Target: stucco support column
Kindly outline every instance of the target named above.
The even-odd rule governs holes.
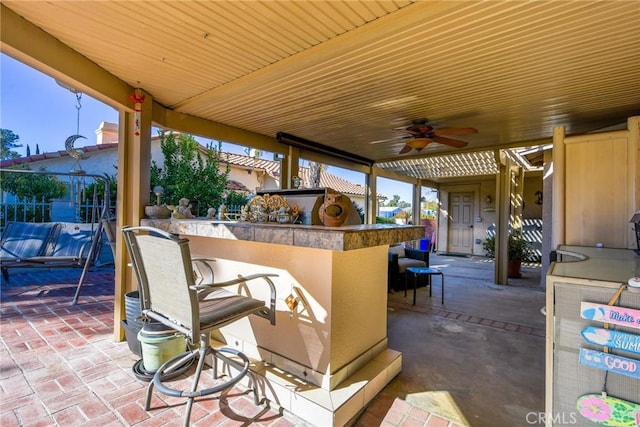
[[[514,231],[522,231],[523,225],[523,212],[524,204],[523,206],[524,198],[524,171],[522,167],[512,165],[513,177],[513,187],[511,193],[511,197],[513,208],[513,217],[511,220],[511,224]]]
[[[634,213],[640,209],[640,173],[638,173],[640,166],[640,116],[634,116],[627,119],[627,126],[629,131],[628,158],[629,165],[628,169],[630,174],[629,181],[632,184],[629,189],[629,199],[631,202],[631,212]],[[630,223],[629,241],[631,242],[629,247],[633,249],[637,249],[635,242],[635,234]]]
[[[135,113],[121,110],[119,124],[118,165],[117,225],[119,231],[123,225],[137,226],[144,215],[144,206],[149,203],[150,193],[151,137],[151,126],[152,100],[149,95],[145,94],[146,98],[140,114],[140,128],[137,136],[135,125]],[[125,332],[121,326],[120,320],[125,318],[125,308],[124,295],[128,292],[138,289],[138,285],[131,270],[127,265],[127,256],[122,234],[117,232],[117,247],[115,265],[114,335],[115,341],[123,341]]]
[[[555,127],[553,131],[553,158],[552,171],[553,177],[552,182],[553,186],[552,203],[552,224],[553,222],[551,245],[551,250],[555,250],[559,245],[564,244],[565,240],[565,146],[564,142],[565,138],[565,131],[564,127]]]
[[[416,179],[416,180],[413,186],[412,215],[412,223],[415,225],[421,225],[421,195],[422,183],[420,179]]]
[[[546,273],[550,265],[550,259],[549,254],[552,249],[551,242],[552,231],[554,227],[552,217],[553,183],[553,171],[552,150],[545,150],[544,155],[543,188],[543,199],[542,219],[543,223],[542,244],[541,250],[542,254],[540,283],[542,288],[546,290]]]
[[[365,223],[371,224],[375,224],[378,211],[377,184],[377,178],[378,176],[376,167],[370,168],[370,172],[367,176],[367,191],[368,195],[365,201],[366,205],[366,214]]]
[[[511,191],[511,161],[500,153],[497,154],[499,171],[496,189],[496,205],[498,208],[496,214],[495,265],[495,276],[494,281],[498,284],[508,284],[507,272],[508,260],[508,232],[510,215]]]
[[[293,176],[299,176],[299,166],[300,150],[292,146],[288,146],[288,150],[285,159],[286,160],[280,163],[283,167],[281,171],[281,188],[286,189],[292,188],[292,180]]]

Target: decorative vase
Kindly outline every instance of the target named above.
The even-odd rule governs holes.
[[[350,201],[341,194],[332,194],[325,194],[324,202],[320,207],[318,211],[319,217],[321,221],[325,226],[332,227],[339,227],[344,223],[348,216]]]
[[[293,189],[297,189],[299,188],[301,183],[301,179],[299,177],[295,176],[293,176],[292,179],[292,187]]]

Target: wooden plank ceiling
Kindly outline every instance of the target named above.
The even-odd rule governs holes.
[[[568,134],[589,132],[625,122],[628,117],[640,114],[640,1],[369,1],[226,1],[204,2],[180,1],[63,1],[35,2],[4,0],[2,4],[132,86],[140,86],[164,106],[181,112],[272,137],[282,131],[362,156],[412,176],[435,177],[425,169],[428,162],[401,162],[397,160],[548,142],[554,126],[564,125]],[[479,134],[455,136],[469,144],[461,150],[433,142],[421,151],[398,155],[405,143],[398,128],[424,117],[435,127],[475,127]]]

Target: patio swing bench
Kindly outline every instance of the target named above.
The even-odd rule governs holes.
[[[3,278],[9,281],[9,268],[40,268],[83,267],[87,261],[94,263],[98,251],[90,252],[94,239],[99,238],[98,232],[100,228],[93,224],[57,222],[37,223],[19,222],[8,222],[0,239],[0,266]]]

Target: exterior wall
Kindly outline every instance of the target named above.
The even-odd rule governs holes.
[[[449,197],[451,193],[460,192],[473,192],[476,201],[475,214],[473,255],[485,255],[482,243],[494,229],[497,221],[496,200],[496,177],[490,176],[480,181],[468,182],[450,182],[440,187],[440,210],[438,218],[438,236],[436,244],[436,251],[447,251]],[[526,224],[541,223],[543,206],[536,203],[538,199],[536,192],[543,191],[542,175],[538,173],[526,174],[524,181],[523,194],[524,205],[523,216]],[[542,230],[537,230],[531,238],[535,238],[535,248],[539,250],[541,243],[541,236]]]
[[[539,192],[541,193],[542,202],[544,202],[544,195],[542,177],[541,173],[534,175],[526,175],[525,177],[523,195],[524,206],[523,213],[523,219],[541,219],[543,214],[543,203],[538,204],[539,199],[536,193]]]
[[[638,179],[638,151],[640,128],[640,117],[629,118],[628,130],[608,132],[567,137],[554,141],[554,150],[563,150],[564,161],[555,161],[558,153],[554,152],[554,162],[557,168],[562,166],[564,179],[554,181],[554,192],[558,189],[564,193],[563,206],[554,206],[554,223],[559,222],[563,226],[558,234],[556,243],[583,246],[593,246],[597,243],[603,243],[605,247],[635,249],[635,243],[629,221],[640,205],[636,184]]]
[[[250,190],[262,189],[265,179],[262,177],[263,171],[256,171],[249,169],[245,168],[231,167],[229,175],[229,180],[234,180],[240,182],[246,186]]]

